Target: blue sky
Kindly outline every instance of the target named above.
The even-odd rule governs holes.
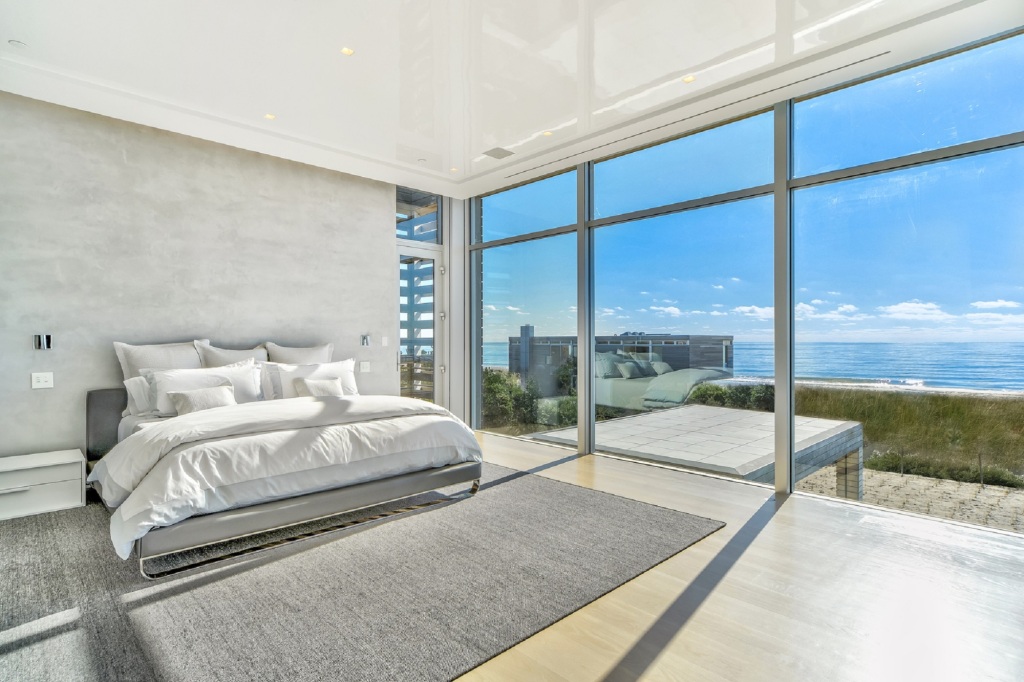
[[[800,190],[794,194],[797,341],[1024,341],[1024,148],[1016,148]],[[694,211],[597,229],[595,239],[597,333],[612,334],[627,331],[730,334],[740,341],[771,341],[773,327],[772,274],[772,199],[761,197]],[[796,174],[815,173],[1024,130],[1024,36],[798,104],[794,116]],[[603,216],[766,183],[771,181],[771,116],[766,114],[598,165],[595,174],[595,213]],[[534,323],[537,335],[575,335],[575,235],[569,235],[484,251],[484,341],[501,341],[518,334],[519,324]],[[485,239],[494,239],[575,222],[575,175],[570,173],[484,199]]]

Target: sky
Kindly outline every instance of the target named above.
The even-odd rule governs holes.
[[[794,191],[793,199],[796,341],[1024,341],[1024,146]],[[599,335],[628,332],[733,335],[737,341],[771,341],[773,332],[773,209],[770,195],[702,209],[600,228],[595,231],[596,330]],[[1024,130],[1024,35],[797,104],[794,111],[794,166],[797,177]],[[598,164],[595,170],[595,215],[601,217],[772,182],[772,122],[770,112]],[[574,234],[483,250],[484,341],[504,341],[529,322],[537,335],[576,335],[576,239]],[[571,172],[483,199],[485,241],[575,223],[575,172]]]

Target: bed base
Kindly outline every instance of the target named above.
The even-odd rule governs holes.
[[[284,546],[427,508],[471,497],[478,491],[482,467],[479,462],[466,462],[326,491],[186,519],[172,526],[152,530],[136,542],[140,573],[145,579],[154,580],[191,571],[214,564],[219,564]],[[146,571],[146,561],[164,556],[360,510],[460,483],[471,483],[470,489],[460,493],[332,525],[202,560],[171,569],[152,572]]]

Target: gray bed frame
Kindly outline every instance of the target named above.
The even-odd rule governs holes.
[[[471,496],[478,491],[482,468],[479,462],[466,462],[315,493],[209,514],[191,517],[171,526],[153,529],[135,543],[140,572],[148,579],[156,579],[266,550],[388,517]],[[177,568],[151,573],[146,571],[145,562],[150,559],[330,517],[462,483],[472,483],[470,490],[457,495],[438,498],[353,521],[349,521],[241,550]],[[87,394],[87,465],[89,469],[117,443],[117,429],[128,398],[124,388],[91,390]]]

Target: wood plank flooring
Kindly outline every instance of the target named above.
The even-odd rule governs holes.
[[[1024,680],[1024,537],[800,494],[778,499],[769,488],[602,456],[575,457],[572,451],[548,445],[481,433],[485,461],[727,522],[725,528],[460,678],[463,682],[523,680],[825,680],[835,682],[850,680]]]

